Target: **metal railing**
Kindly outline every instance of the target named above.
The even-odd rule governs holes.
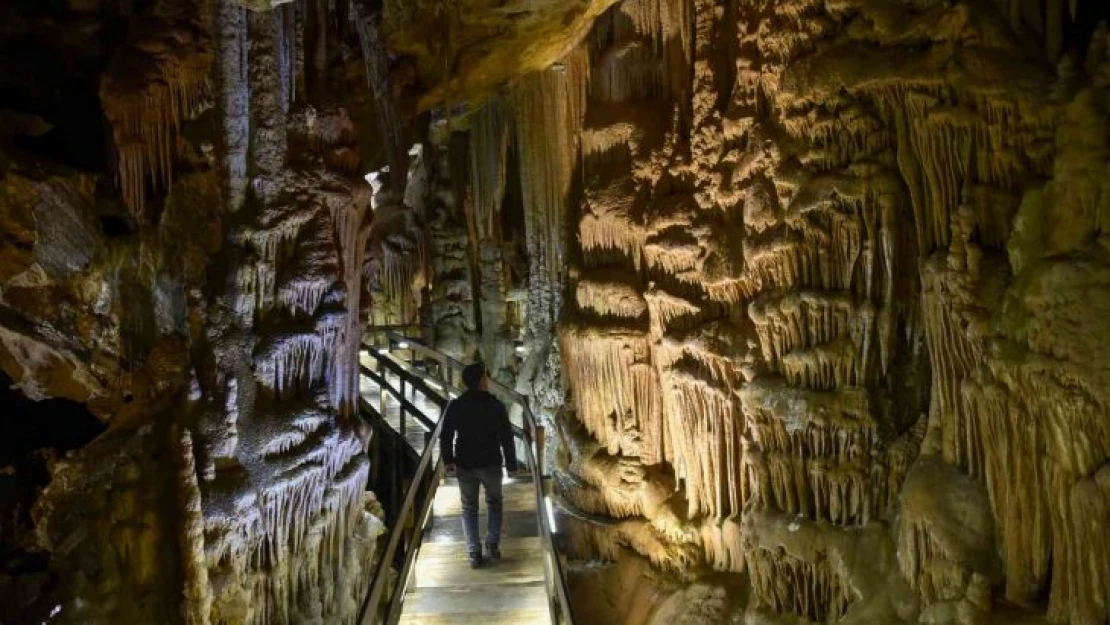
[[[425,446],[399,510],[393,515],[393,523],[385,550],[381,557],[360,611],[359,623],[365,625],[381,623],[396,623],[399,619],[407,584],[431,509],[435,494],[443,474],[443,468],[434,442],[442,428],[442,418],[434,423],[406,398],[406,381],[442,410],[447,404],[447,397],[424,384],[419,375],[404,368],[387,355],[372,351],[372,355],[378,366],[378,372],[361,365],[361,372],[377,382],[380,389],[378,414],[384,420],[388,412],[387,395],[392,395],[398,404],[400,435],[404,436],[409,413],[425,427],[431,426],[425,437]],[[399,572],[387,602],[382,602],[395,565]],[[399,389],[388,382],[387,370],[397,375]]]
[[[411,338],[388,329],[380,329],[386,340],[383,345],[364,345],[365,350],[378,362],[378,372],[362,366],[362,372],[376,381],[380,389],[380,415],[386,416],[387,393],[395,396],[400,406],[400,426],[403,434],[407,414],[411,413],[428,432],[425,447],[400,510],[362,608],[359,625],[395,624],[399,618],[407,583],[431,510],[431,505],[444,471],[435,442],[441,431],[443,420],[431,421],[405,398],[405,383],[423,394],[442,411],[451,396],[461,394],[461,375],[464,364]],[[544,428],[539,425],[524,396],[491,378],[490,391],[521,408],[522,426],[514,429],[516,436],[523,440],[524,458],[532,479],[547,595],[552,625],[573,625],[575,621],[571,610],[566,580],[554,541],[554,533],[549,515],[551,505],[544,488]],[[394,559],[398,561],[400,575],[382,614],[382,601]],[[410,365],[423,360],[424,370],[407,368],[392,357],[396,352],[408,352]],[[400,391],[388,383],[387,371],[398,376]]]

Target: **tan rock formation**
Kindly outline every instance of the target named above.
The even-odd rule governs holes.
[[[35,572],[0,570],[1,619],[37,622],[335,623],[352,621],[381,526],[366,485],[369,470],[355,410],[358,348],[366,324],[420,324],[430,341],[463,360],[479,356],[530,398],[551,433],[559,516],[580,623],[1110,624],[1110,252],[1110,43],[1103,0],[590,0],[525,2],[156,0],[142,3],[77,2],[0,7],[4,51],[0,80],[0,365],[24,411],[33,399],[66,398],[56,410],[96,421],[80,441],[47,441],[0,460],[0,478],[21,486],[0,526],[0,557],[37,562]]]
[[[572,169],[577,182],[524,198],[537,213],[526,230],[544,243],[530,249],[532,281],[556,286],[554,298],[530,298],[530,312],[558,304],[559,351],[574,410],[566,412],[567,479],[561,482],[576,555],[619,560],[629,547],[681,580],[696,581],[709,567],[729,574],[732,588],[750,588],[745,622],[985,623],[1009,601],[1061,623],[1105,623],[1103,507],[1097,476],[1108,458],[1101,340],[1077,341],[1078,335],[1100,336],[1105,253],[1100,226],[1106,166],[1105,31],[1094,29],[1099,10],[1084,1],[1053,7],[1034,2],[662,2],[626,0],[605,13],[565,64],[518,83],[514,149],[521,150],[522,180],[536,180],[534,158],[543,158],[545,185]],[[573,223],[565,245],[546,238],[566,218]],[[536,115],[531,94],[542,83],[547,117]],[[571,259],[552,276],[537,256]]]

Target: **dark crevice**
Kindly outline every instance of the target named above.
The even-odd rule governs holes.
[[[113,238],[129,236],[135,232],[134,225],[128,220],[120,216],[114,215],[101,215],[100,220],[101,230],[106,237]]]
[[[5,413],[0,421],[0,623],[29,623],[46,621],[56,603],[55,590],[57,580],[49,568],[49,556],[37,549],[31,512],[35,503],[50,480],[50,465],[54,460],[86,445],[106,429],[106,425],[97,419],[84,404],[64,399],[32,400],[12,385],[12,379],[0,371],[0,405],[5,406]]]

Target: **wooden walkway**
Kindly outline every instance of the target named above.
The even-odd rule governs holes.
[[[543,557],[537,528],[534,489],[528,478],[511,480],[503,485],[503,519],[500,562],[475,569],[470,568],[463,530],[458,486],[455,478],[447,478],[437,491],[433,507],[433,520],[419,551],[399,622],[406,625],[433,625],[448,624],[471,625],[549,625],[551,620],[544,585]],[[480,509],[480,531],[484,541],[486,525],[484,493]]]
[[[551,625],[551,617],[544,577],[543,553],[536,514],[535,491],[530,476],[503,480],[503,518],[500,562],[477,569],[470,568],[461,518],[461,505],[457,481],[452,477],[445,478],[436,491],[430,521],[418,551],[403,601],[400,623],[407,625]],[[383,417],[386,424],[405,439],[418,455],[425,451],[428,430],[415,416],[407,415],[402,433],[399,401],[387,391]],[[439,422],[440,408],[407,384],[404,398],[432,422]],[[360,378],[360,395],[376,410],[380,410],[381,387],[365,372]],[[359,355],[362,366],[384,375],[387,385],[400,389],[400,377],[380,367],[373,357],[364,352]],[[408,362],[379,351],[379,355],[407,371],[419,374]],[[484,542],[486,527],[486,507],[483,493],[480,508],[480,531]]]

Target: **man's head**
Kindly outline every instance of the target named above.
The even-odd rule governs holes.
[[[463,382],[468,390],[488,390],[488,379],[485,365],[481,362],[477,362],[466,366],[462,372]]]

